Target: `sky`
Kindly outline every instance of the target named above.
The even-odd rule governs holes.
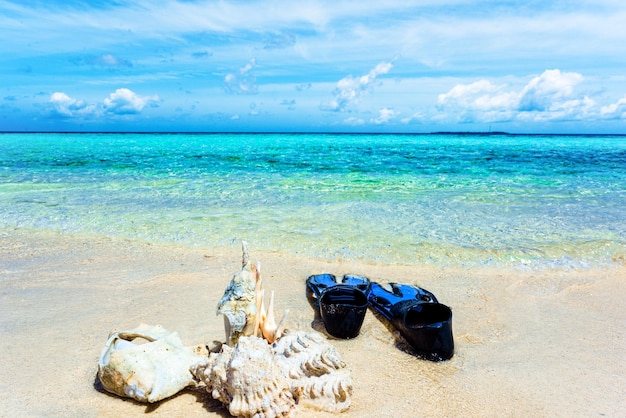
[[[0,0],[0,131],[36,131],[295,132],[365,132],[504,131],[514,133],[626,133],[626,2],[620,0],[537,1],[533,0],[384,0],[215,1],[211,0]]]

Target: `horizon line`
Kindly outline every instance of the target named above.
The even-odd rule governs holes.
[[[258,134],[279,135],[277,134],[298,135],[309,135],[313,134],[326,135],[435,135],[465,135],[494,136],[626,136],[626,133],[556,133],[552,132],[538,133],[515,133],[503,131],[442,131],[420,132],[373,132],[357,131],[353,132],[347,131],[64,131],[61,130],[57,131],[0,131],[0,135],[5,134],[170,134],[174,135],[181,134],[209,135],[230,134],[253,135]]]

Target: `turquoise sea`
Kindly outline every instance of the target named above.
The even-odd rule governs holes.
[[[0,227],[5,234],[16,228],[54,231],[66,234],[90,234],[188,246],[238,246],[241,239],[249,241],[252,249],[277,250],[331,260],[348,259],[387,263],[458,265],[479,264],[572,268],[623,263],[626,257],[626,136],[490,135],[452,134],[409,135],[325,134],[13,134],[0,134]]]

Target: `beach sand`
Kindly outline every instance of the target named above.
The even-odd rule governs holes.
[[[626,416],[626,269],[623,265],[597,269],[564,270],[480,267],[450,268],[370,264],[351,261],[327,262],[284,253],[256,251],[251,242],[251,258],[261,261],[265,288],[276,292],[277,315],[290,308],[288,325],[291,330],[323,330],[305,296],[305,279],[314,273],[362,274],[378,282],[395,281],[417,284],[435,293],[441,302],[452,307],[456,355],[449,361],[437,363],[421,360],[404,351],[386,325],[369,310],[359,337],[352,340],[331,340],[351,370],[354,388],[351,408],[342,417],[493,416]],[[158,404],[146,405],[105,393],[96,384],[97,359],[111,331],[129,329],[142,323],[159,324],[179,334],[186,345],[224,341],[223,319],[215,315],[216,304],[233,274],[241,268],[240,245],[225,249],[161,246],[127,240],[14,230],[0,231],[0,321],[1,325],[0,416],[18,417],[227,417],[229,412],[202,390],[187,390]],[[299,417],[328,417],[337,415],[299,408]]]

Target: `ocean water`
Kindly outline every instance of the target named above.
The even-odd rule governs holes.
[[[623,263],[626,257],[626,136],[422,135],[244,134],[45,134],[0,134],[0,227],[6,234],[15,228],[55,231],[70,234],[91,234],[189,246],[237,246],[245,238],[253,249],[278,250],[331,260],[350,259],[384,263],[458,265],[483,264],[567,268]]]

